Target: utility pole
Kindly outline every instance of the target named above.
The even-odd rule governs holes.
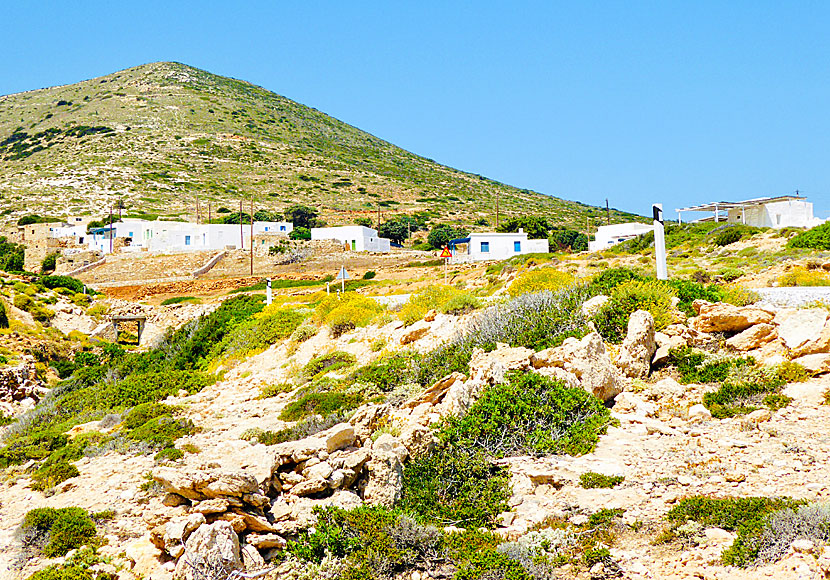
[[[253,276],[254,270],[254,228],[253,221],[254,207],[253,194],[251,200],[251,206],[250,229],[250,275]]]
[[[240,234],[240,240],[241,246],[240,246],[244,251],[244,235],[243,230],[242,205],[242,201],[240,198],[239,205],[239,212]]]
[[[380,206],[379,203],[377,209],[378,213],[377,224],[379,228],[381,221],[381,213]]]
[[[196,198],[196,223],[199,224],[200,222],[200,209],[198,195]]]
[[[109,216],[109,253],[111,254],[113,251],[113,210],[112,205],[110,205]]]
[[[209,216],[208,217],[208,223],[211,223],[212,219],[211,212],[211,202],[209,202],[208,209]]]
[[[500,191],[496,190],[496,208],[495,206],[496,212],[496,228],[500,227],[499,226],[499,192]]]
[[[609,202],[608,198],[606,198],[606,202],[607,220],[607,225],[610,225],[611,223],[610,211]]]

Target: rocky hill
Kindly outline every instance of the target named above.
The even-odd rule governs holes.
[[[587,218],[604,224],[605,210],[505,185],[478,175],[464,173],[406,151],[314,109],[244,81],[219,76],[183,64],[163,62],[144,65],[83,82],[0,97],[0,207],[9,220],[26,213],[59,214],[89,213],[99,215],[122,198],[131,214],[195,216],[197,201],[204,215],[225,206],[232,210],[239,200],[253,197],[258,208],[278,209],[294,201],[318,207],[331,222],[351,222],[358,215],[422,212],[435,220],[471,223],[482,219],[494,224],[496,197],[503,215],[535,213],[547,216],[552,223],[584,227]],[[637,217],[614,210],[611,217],[616,222]]]

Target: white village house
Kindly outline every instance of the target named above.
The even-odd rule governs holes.
[[[451,263],[461,263],[508,259],[517,255],[535,253],[545,253],[549,251],[549,243],[547,239],[528,239],[527,233],[520,229],[518,233],[470,233],[468,237],[449,241],[449,247],[452,253]]]
[[[781,196],[759,198],[736,202],[724,201],[677,209],[679,223],[684,212],[706,212],[714,215],[695,221],[723,221],[736,224],[743,224],[751,226],[776,228],[793,227],[811,228],[821,224],[825,221],[813,215],[813,204],[801,196],[787,195]]]
[[[122,240],[117,245],[120,251],[178,252],[183,251],[216,250],[231,248],[250,247],[251,239],[251,225],[245,224],[202,224],[161,220],[151,221],[136,219],[125,219],[108,226],[92,229],[88,234],[85,227],[79,226],[56,228],[53,233],[53,237],[74,237],[77,244],[88,247],[92,250],[106,254],[110,252],[112,238],[112,248],[116,248],[115,240]],[[291,222],[254,222],[253,227],[254,236],[265,234],[286,237],[293,229]]]
[[[635,238],[653,230],[654,225],[634,222],[601,226],[596,231],[594,241],[589,241],[589,251],[594,252],[609,248],[624,241]]]
[[[352,225],[350,226],[339,226],[331,227],[311,228],[311,240],[336,240],[347,246],[353,251],[361,251],[385,253],[390,252],[390,239],[379,237],[377,230],[364,226]]]

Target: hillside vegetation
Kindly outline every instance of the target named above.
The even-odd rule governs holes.
[[[178,63],[151,63],[80,83],[0,97],[0,205],[9,222],[33,211],[53,215],[57,206],[65,212],[101,214],[122,197],[130,214],[194,215],[197,197],[204,213],[211,202],[213,211],[253,198],[258,207],[280,209],[296,201],[319,207],[330,222],[351,222],[359,215],[424,212],[425,217],[492,225],[497,195],[503,216],[522,213],[541,213],[556,223],[585,227],[586,217],[604,223],[605,210],[512,187],[476,175],[460,172],[404,150],[316,110],[246,82],[219,76]],[[612,220],[623,221],[636,217],[612,210]]]

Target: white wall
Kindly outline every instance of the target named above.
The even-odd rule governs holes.
[[[755,205],[744,208],[737,208],[728,210],[728,223],[745,223],[750,226],[759,227],[781,228],[788,227],[804,227],[809,228],[820,224],[824,221],[814,217],[813,212],[813,203],[802,200],[785,200],[761,205]]]
[[[594,241],[589,241],[589,251],[599,251],[613,246],[626,240],[634,238],[653,230],[653,225],[634,222],[617,224],[598,227]]]
[[[378,231],[364,226],[353,225],[355,226],[347,226],[316,228],[311,228],[311,240],[336,240],[348,246],[354,251],[364,251],[385,253],[390,251],[390,239],[378,237]]]

